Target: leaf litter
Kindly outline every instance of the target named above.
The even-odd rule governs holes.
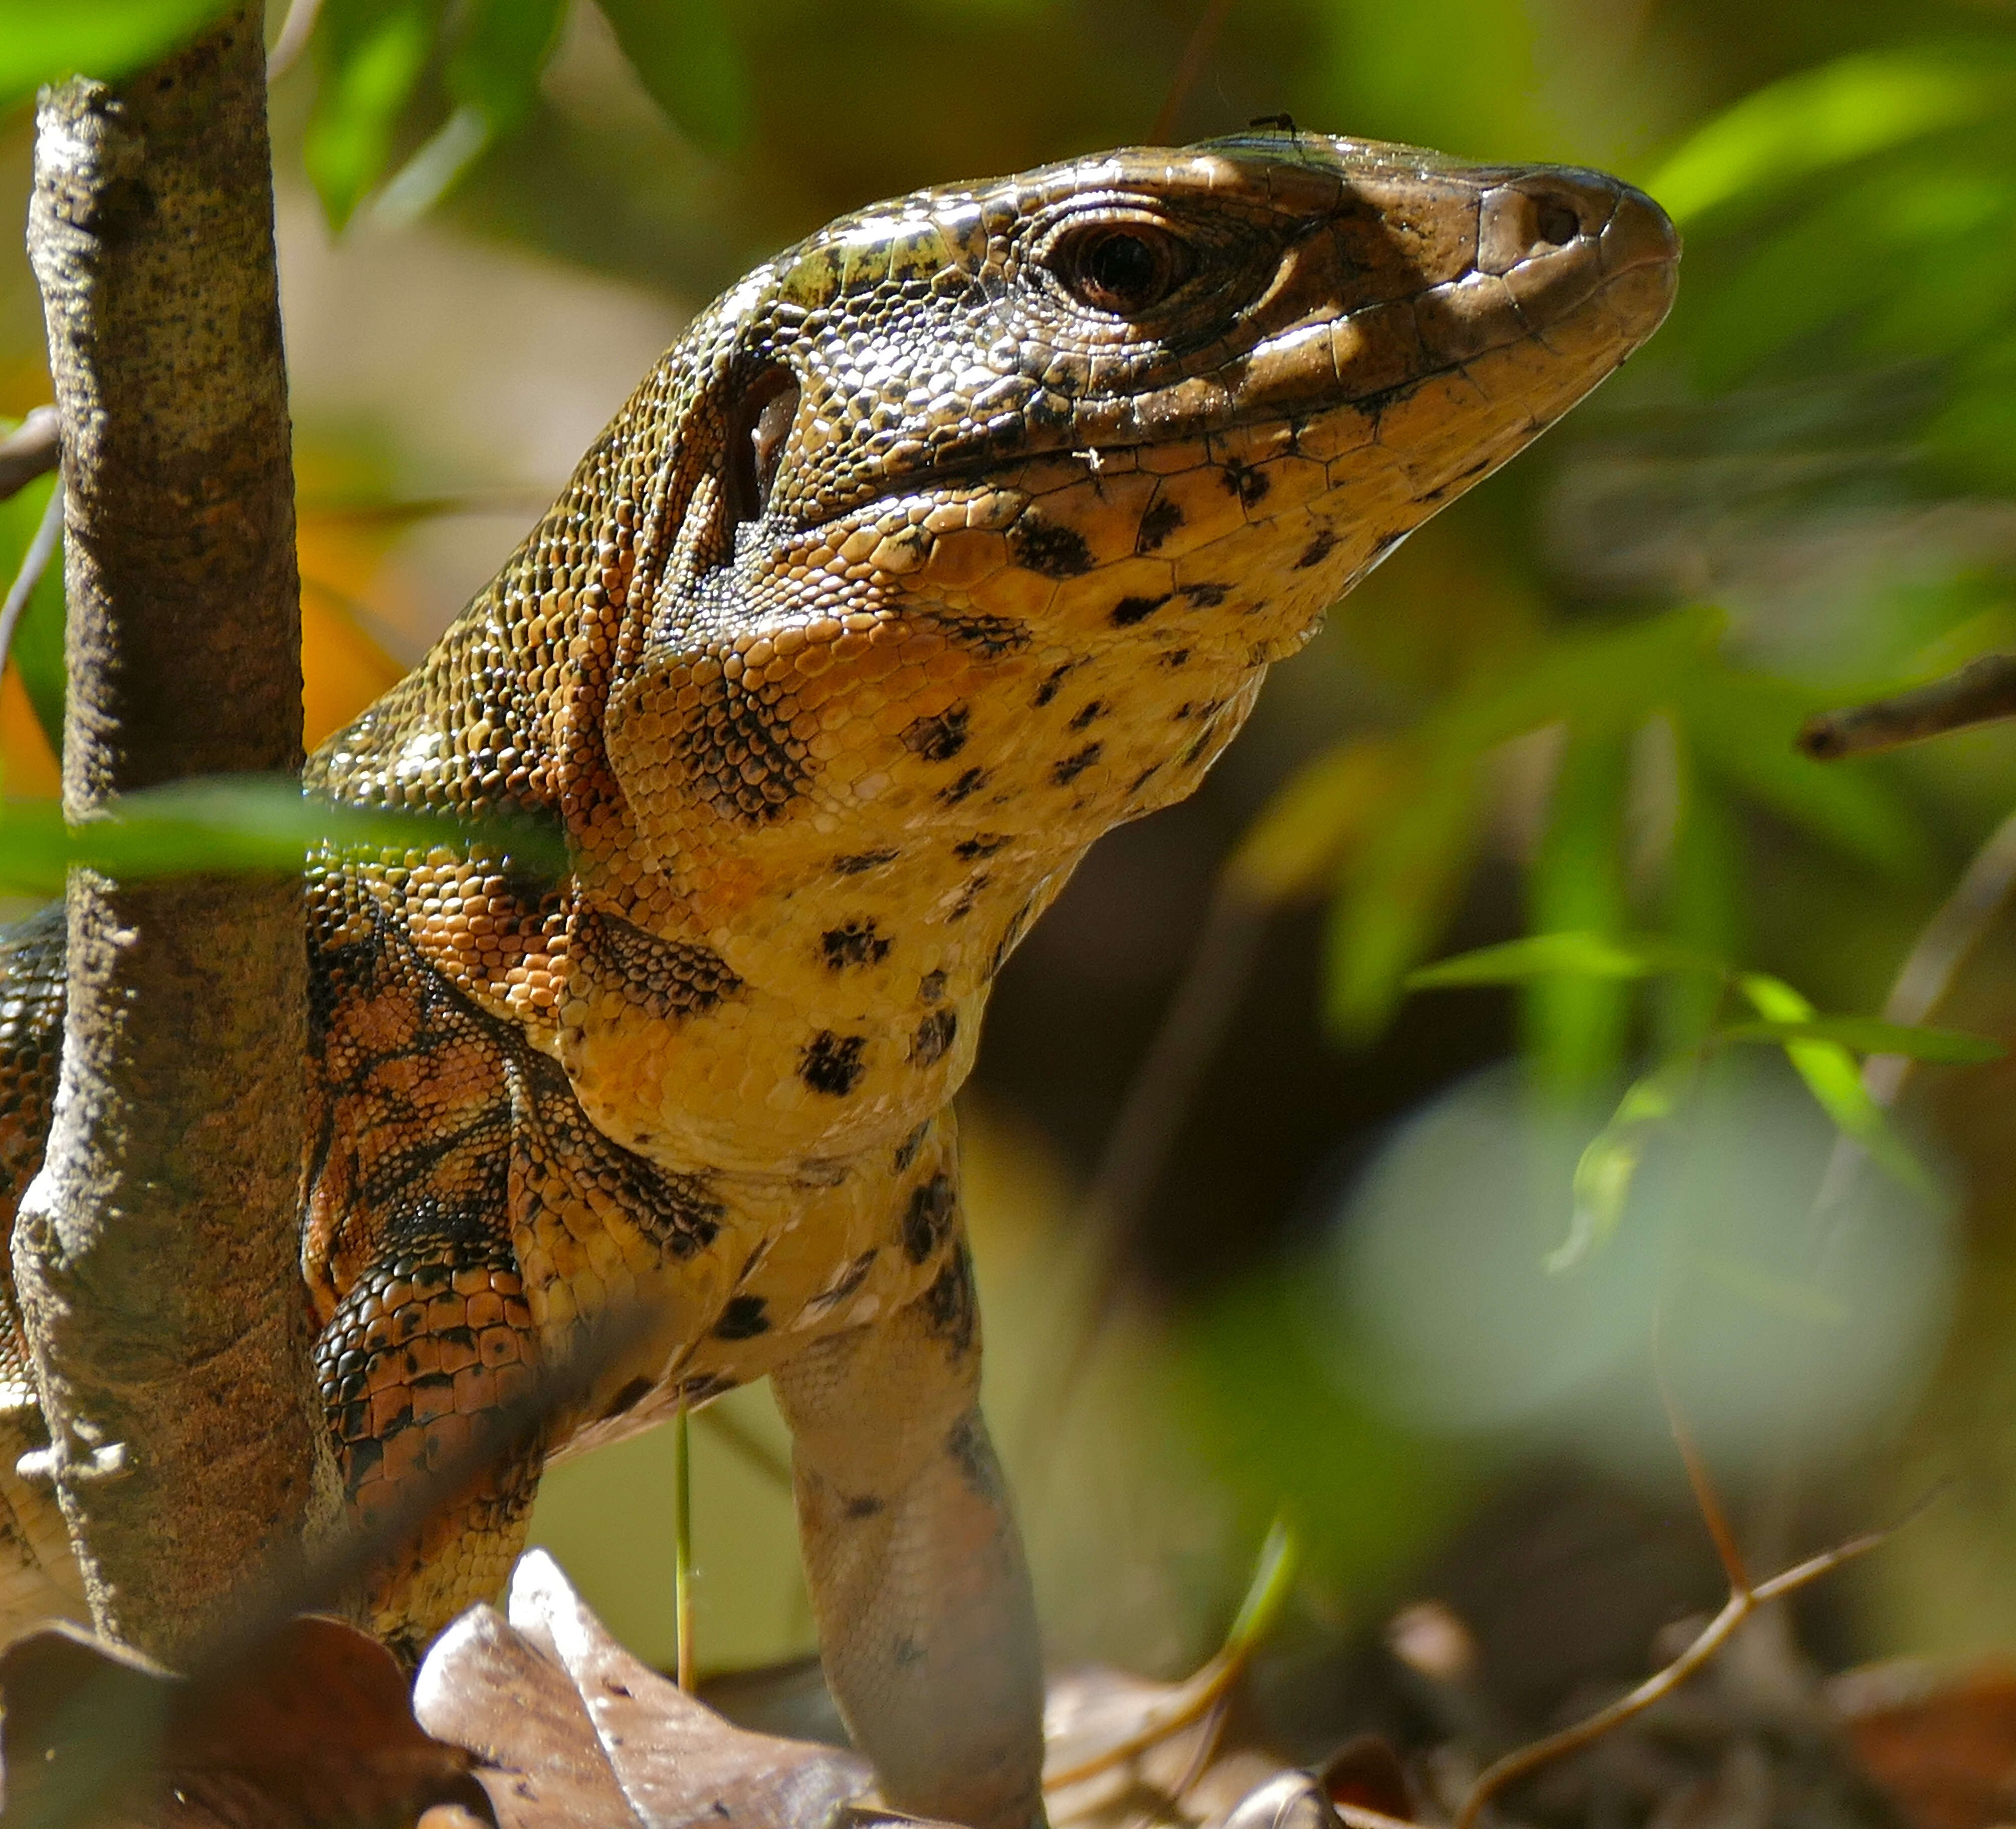
[[[845,1748],[741,1727],[623,1648],[542,1550],[520,1560],[503,1608],[472,1607],[434,1643],[411,1688],[389,1653],[351,1626],[319,1617],[291,1620],[230,1674],[196,1684],[70,1625],[32,1632],[0,1653],[0,1746],[7,1782],[0,1828],[414,1829],[887,1829],[919,1820],[880,1806],[866,1762]],[[1046,1705],[1046,1799],[1054,1829],[1394,1829],[1457,1821],[1649,1824],[1652,1829],[1756,1829],[1792,1823],[1854,1829],[1989,1829],[2016,1804],[2016,1676],[1997,1665],[1946,1674],[1915,1666],[1819,1679],[1780,1634],[1737,1634],[1712,1668],[1701,1648],[1723,1622],[1684,1622],[1661,1635],[1657,1701],[1634,1715],[1613,1689],[1591,1715],[1586,1685],[1571,1699],[1574,1724],[1535,1741],[1522,1737],[1466,1622],[1441,1602],[1405,1608],[1385,1630],[1380,1697],[1359,1697],[1373,1733],[1337,1718],[1334,1749],[1306,1768],[1247,1693],[1247,1663],[1289,1586],[1290,1556],[1276,1539],[1225,1648],[1188,1679],[1165,1683],[1097,1666],[1055,1676]],[[1511,1762],[1528,1769],[1504,1804],[1490,1775]],[[1534,1756],[1550,1741],[1576,1753],[1544,1772]],[[761,1705],[761,1679],[733,1686],[744,1705]],[[1749,1584],[1759,1600],[1798,1578]]]

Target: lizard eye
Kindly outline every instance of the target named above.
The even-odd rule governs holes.
[[[1077,301],[1093,309],[1122,318],[1138,319],[1166,299],[1189,277],[1194,265],[1191,250],[1180,238],[1157,225],[1143,222],[1090,224],[1062,236],[1049,252],[1049,262],[1059,281]]]
[[[775,366],[761,370],[744,390],[729,416],[725,473],[725,504],[729,530],[765,513],[800,399],[800,387],[789,369]]]

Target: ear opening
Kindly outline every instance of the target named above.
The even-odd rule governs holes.
[[[791,370],[781,364],[769,364],[754,372],[729,411],[723,478],[724,531],[731,551],[735,529],[765,514],[800,400],[801,388]]]

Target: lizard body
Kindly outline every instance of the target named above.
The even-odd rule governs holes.
[[[843,219],[751,274],[696,319],[586,456],[563,497],[416,672],[316,754],[308,783],[339,802],[476,814],[536,808],[563,823],[572,866],[559,883],[529,880],[503,856],[326,857],[310,875],[314,1126],[304,1167],[304,1275],[321,1327],[317,1363],[353,1506],[368,1520],[614,1308],[652,1321],[541,1442],[441,1516],[374,1596],[378,1629],[410,1652],[508,1571],[541,1465],[768,1373],[794,1430],[797,1499],[824,1654],[837,1697],[896,1804],[1004,1829],[1036,1816],[1041,1680],[1026,1572],[977,1403],[978,1329],[959,1214],[951,1098],[969,1071],[992,977],[1098,835],[1187,794],[1244,721],[1269,666],[1307,640],[1328,605],[1424,518],[1535,437],[1648,336],[1670,301],[1677,243],[1656,205],[1607,178],[1553,168],[1474,168],[1415,150],[1301,134],[1103,154],[992,183],[923,193]],[[13,1202],[39,1159],[60,1018],[60,931],[43,922],[0,951],[0,1196]],[[26,1607],[70,1580],[38,1500],[0,1474]],[[27,1447],[40,1425],[18,1353],[0,1361],[0,1421]]]

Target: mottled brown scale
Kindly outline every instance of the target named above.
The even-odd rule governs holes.
[[[791,1427],[807,1563],[831,1682],[891,1802],[917,1813],[1015,1829],[1038,1815],[1039,1672],[1027,1574],[977,1404],[979,1340],[949,1102],[970,1070],[992,978],[1100,833],[1187,794],[1249,712],[1268,666],[1306,642],[1328,606],[1426,516],[1528,443],[1650,334],[1670,301],[1677,244],[1655,205],[1595,173],[1467,167],[1414,150],[1299,135],[1110,153],[995,182],[918,193],[841,220],[755,271],[698,318],[588,453],[562,499],[420,666],[313,759],[311,784],[347,803],[557,818],[573,867],[542,885],[502,855],[327,856],[311,872],[315,1124],[306,1163],[303,1271],[322,1328],[319,1375],[355,1510],[367,1520],[458,1453],[607,1318],[643,1319],[589,1393],[448,1507],[373,1596],[379,1630],[410,1650],[499,1583],[520,1543],[539,1466],[768,1373]],[[55,1069],[61,934],[44,922],[0,951],[0,1189],[10,1204],[38,1160]],[[74,1581],[45,1515],[5,1473],[39,1428],[9,1311],[0,1340],[0,1600],[44,1607]],[[1149,251],[1103,267],[1116,236]]]

